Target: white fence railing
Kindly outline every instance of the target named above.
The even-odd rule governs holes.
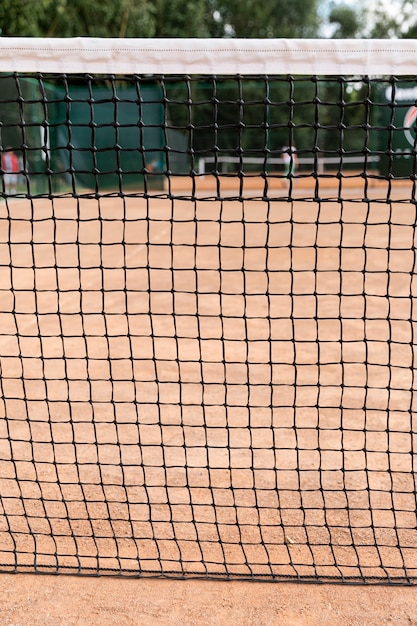
[[[207,164],[216,163],[221,172],[226,173],[229,169],[228,165],[259,165],[263,167],[268,166],[285,166],[282,157],[272,157],[266,159],[262,157],[245,157],[243,158],[231,156],[221,156],[217,157],[207,156],[205,157],[200,157],[198,163],[198,173],[204,175],[207,171]],[[328,166],[335,165],[348,165],[353,166],[356,164],[362,167],[364,163],[377,163],[381,159],[377,156],[335,156],[333,157],[297,157],[297,164],[303,166],[310,165],[315,166],[316,171],[320,174],[324,173]]]

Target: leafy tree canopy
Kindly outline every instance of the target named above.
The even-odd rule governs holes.
[[[109,37],[208,37],[212,36],[261,37],[293,37],[314,36],[317,32],[318,24],[317,11],[320,0],[270,0],[263,2],[256,0],[117,0],[32,0],[0,0],[0,27],[4,36],[40,36],[59,37],[82,36]]]
[[[334,26],[333,37],[336,38],[355,38],[361,34],[361,26],[363,15],[353,8],[343,5],[336,5],[332,10],[329,16],[329,23]]]
[[[342,1],[337,2],[333,0],[330,4],[330,9],[328,19],[330,26],[330,37],[341,38],[395,38],[413,38],[417,36],[417,17],[415,13],[415,0],[391,0],[389,4],[376,1],[363,3],[359,2],[354,6],[346,4]]]
[[[281,37],[313,37],[317,34],[319,25],[318,14],[318,0],[270,0],[262,2],[258,0],[218,0],[213,3],[216,7],[216,14],[221,31],[232,36],[249,38],[254,37],[264,38]]]
[[[357,3],[356,7],[345,4],[340,0],[202,0],[0,0],[0,29],[4,36],[70,37],[75,36],[106,37],[243,37],[247,38],[294,37],[313,37],[326,36],[343,38],[360,37],[381,38],[417,36],[417,18],[414,13],[414,0],[391,0],[389,7],[377,2]]]

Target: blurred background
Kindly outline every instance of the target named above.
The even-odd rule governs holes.
[[[359,0],[269,0],[265,3],[254,0],[117,0],[14,0],[0,0],[0,29],[3,36],[56,37],[89,36],[94,37],[233,37],[256,38],[306,37],[347,38],[414,38],[417,33],[416,1],[412,0],[369,0],[365,3]]]

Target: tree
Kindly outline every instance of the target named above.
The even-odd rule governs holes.
[[[154,4],[155,20],[154,37],[209,37],[211,33],[210,25],[213,18],[211,9],[212,3],[208,0],[155,0]]]
[[[0,3],[0,26],[2,35],[9,36],[41,36],[41,32],[38,23],[45,11],[47,2],[41,1],[34,2],[30,0],[3,0]]]
[[[217,32],[222,29],[223,35],[251,38],[294,37],[311,37],[317,35],[319,23],[318,16],[318,10],[319,0],[269,0],[265,3],[258,0],[215,0],[213,4],[217,15]]]
[[[411,0],[391,0],[389,7],[375,3],[363,7],[358,4],[354,7],[343,4],[331,4],[328,19],[329,24],[333,26],[333,31],[330,36],[334,38],[362,38],[377,39],[400,38],[417,38],[417,21],[414,10],[416,4]]]
[[[122,37],[144,37],[153,36],[155,20],[152,7],[148,0],[120,0],[116,3],[104,0],[57,0],[44,0],[48,5],[48,11],[44,13],[43,19],[39,23],[40,28],[48,37],[61,36]]]
[[[121,0],[117,2],[106,0],[0,0],[0,27],[4,36],[50,37],[67,37],[76,36],[115,37],[134,36],[141,37],[153,36],[155,29],[155,20],[153,4],[146,0]]]
[[[35,36],[64,37],[75,36],[116,37],[220,37],[228,36],[245,37],[300,37],[315,36],[318,31],[318,7],[321,0],[270,0],[263,2],[256,0],[117,0],[32,0],[0,0],[0,27],[4,36]]]
[[[405,38],[415,38],[417,35],[417,20],[415,16],[415,2],[408,0],[392,0],[392,13],[388,16],[380,9],[376,11],[376,15],[375,26],[372,33],[372,37],[379,38],[392,37]]]
[[[366,23],[365,15],[363,10],[359,11],[345,5],[335,5],[331,10],[329,17],[329,23],[334,26],[333,38],[355,38],[359,36],[361,32],[361,24]]]

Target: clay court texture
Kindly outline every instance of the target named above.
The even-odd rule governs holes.
[[[290,191],[283,180],[272,181],[265,198],[265,179],[204,176],[188,189],[181,178],[150,197],[127,196],[11,199],[0,205],[2,399],[0,427],[1,502],[0,507],[0,564],[3,571],[120,574],[128,576],[200,577],[279,580],[336,580],[409,582],[415,578],[416,543],[414,381],[415,208],[412,183],[356,178],[293,179]]]

